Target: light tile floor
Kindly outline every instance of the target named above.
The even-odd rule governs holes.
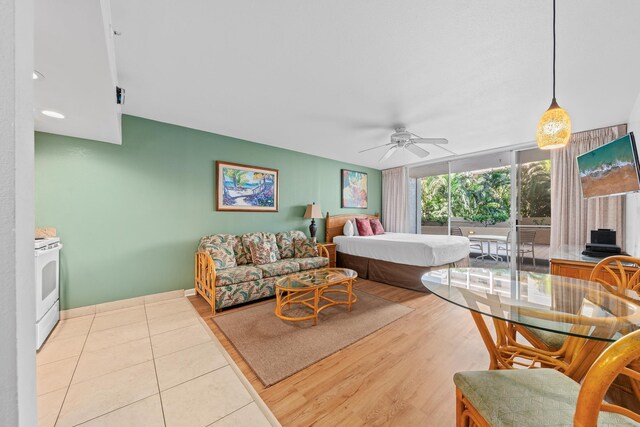
[[[88,315],[61,320],[37,356],[39,425],[48,427],[59,426],[169,426],[263,426],[278,425],[264,404],[230,359],[187,299],[183,297],[163,300],[161,295],[111,303],[105,311],[103,306]]]

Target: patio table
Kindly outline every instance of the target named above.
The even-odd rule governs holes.
[[[498,243],[507,243],[507,236],[501,235],[480,235],[472,234],[468,236],[470,241],[475,241],[480,242],[482,249],[482,254],[475,259],[484,259],[488,257],[492,259],[497,262],[499,261],[503,261],[503,257],[498,254]],[[491,251],[491,244],[495,242],[495,249],[496,247],[495,256]],[[488,253],[484,254],[484,244],[486,241],[488,248]]]

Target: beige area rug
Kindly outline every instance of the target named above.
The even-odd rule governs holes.
[[[274,314],[275,300],[238,311],[212,318],[250,366],[265,386],[270,386],[292,375],[310,365],[352,344],[412,311],[412,308],[383,299],[361,291],[356,291],[359,300],[352,306],[352,311],[348,312],[346,306],[336,306],[328,308],[320,313],[317,327],[312,325],[312,321],[290,322],[278,319]],[[300,314],[304,308],[295,308],[287,312]]]

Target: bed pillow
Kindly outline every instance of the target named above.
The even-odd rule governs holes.
[[[370,221],[370,225],[374,235],[381,235],[385,233],[384,229],[379,219],[371,219]]]
[[[359,236],[359,234],[355,219],[354,218],[351,222],[353,227],[354,233],[353,235],[355,236]]]
[[[251,240],[249,243],[252,260],[255,265],[262,265],[272,263],[277,261],[276,255],[272,247],[271,242],[267,241],[263,241]]]
[[[370,222],[368,218],[356,218],[356,223],[358,230],[358,234],[361,236],[373,236],[374,234],[372,230]]]
[[[318,256],[318,251],[317,244],[313,240],[305,238],[304,239],[294,238],[295,258],[312,258]]]
[[[347,221],[346,221],[343,227],[343,235],[348,236],[353,236],[354,234],[354,227],[351,221],[349,220]]]

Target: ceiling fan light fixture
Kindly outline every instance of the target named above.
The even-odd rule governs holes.
[[[553,95],[551,105],[543,115],[538,123],[536,131],[536,141],[539,149],[546,150],[562,148],[568,144],[571,134],[571,120],[567,112],[557,104],[556,97],[556,74],[555,70],[556,66],[556,0],[553,0]]]

